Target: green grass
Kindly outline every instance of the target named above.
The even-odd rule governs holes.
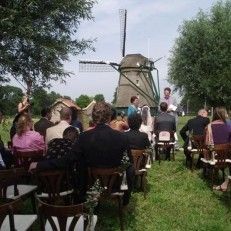
[[[196,171],[192,172],[185,167],[183,152],[177,152],[176,157],[176,161],[161,161],[160,166],[156,161],[148,173],[148,190],[147,197],[145,200],[142,192],[136,192],[132,194],[131,200],[128,208],[124,215],[125,230],[132,231],[141,231],[145,230],[156,231],[154,230],[166,231],[170,230],[177,231],[193,230],[202,231],[227,231],[231,230],[231,197],[230,193],[213,192],[207,183],[201,177],[201,171]],[[105,203],[99,206],[98,221],[96,230],[102,231],[119,230],[118,212],[116,204]],[[180,118],[179,125],[179,129],[184,125],[188,118]],[[2,135],[2,126],[0,132]],[[7,132],[4,129],[4,134]]]

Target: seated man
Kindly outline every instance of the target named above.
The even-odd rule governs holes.
[[[205,133],[205,127],[209,124],[209,120],[207,111],[205,109],[201,109],[198,111],[198,115],[194,118],[190,119],[180,131],[180,134],[183,140],[184,140],[184,144],[183,149],[184,147],[184,153],[188,161],[191,161],[191,157],[189,151],[188,152],[189,136],[190,134],[195,135],[204,135]]]
[[[128,150],[128,142],[125,136],[121,132],[114,130],[108,126],[111,119],[111,106],[104,102],[97,102],[94,107],[92,114],[92,118],[95,125],[95,128],[84,132],[80,134],[79,138],[74,145],[70,154],[63,157],[59,159],[45,161],[37,163],[31,163],[30,169],[36,168],[39,169],[44,169],[67,168],[76,161],[77,163],[79,174],[79,189],[81,193],[81,197],[85,195],[86,191],[87,181],[87,167],[101,167],[105,168],[120,167],[122,158],[124,152]],[[132,165],[127,169],[128,191],[124,197],[124,205],[128,204],[133,182],[134,171]]]
[[[39,121],[37,121],[34,125],[34,130],[40,133],[44,138],[44,141],[46,136],[46,131],[48,128],[53,126],[54,124],[50,121],[51,117],[51,109],[49,108],[43,108],[41,111],[41,116],[42,116]]]
[[[162,102],[160,105],[160,109],[161,113],[156,117],[154,124],[154,132],[156,136],[157,141],[155,142],[158,142],[159,134],[162,131],[167,131],[170,133],[171,137],[171,141],[174,141],[174,132],[176,132],[176,124],[175,117],[167,113],[168,106],[166,102]],[[166,159],[170,160],[170,154],[171,148],[169,147],[166,152]],[[156,150],[157,152],[157,149]]]
[[[124,136],[127,137],[129,144],[130,149],[145,149],[149,147],[151,145],[147,134],[139,131],[142,121],[141,115],[139,114],[134,114],[129,117],[128,118],[128,123],[130,130],[124,133]]]

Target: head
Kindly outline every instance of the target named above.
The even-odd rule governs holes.
[[[169,97],[171,93],[171,89],[168,87],[167,86],[164,90],[164,95],[167,99]]]
[[[219,120],[223,120],[221,121],[226,122],[227,116],[228,118],[227,109],[226,111],[225,107],[216,107],[214,110],[214,112],[212,121]]]
[[[137,96],[132,96],[130,100],[131,104],[132,104],[136,107],[140,106],[139,105],[139,100]]]
[[[20,115],[16,124],[16,133],[20,136],[27,131],[31,130],[33,125],[33,122],[31,116],[28,114],[25,113]]]
[[[111,109],[112,113],[111,117],[111,121],[114,120],[116,120],[117,116],[117,112],[115,108],[112,107]]]
[[[72,113],[70,109],[66,107],[63,107],[60,112],[60,120],[63,120],[69,123],[70,125],[72,117]]]
[[[111,105],[105,102],[101,101],[96,103],[93,108],[92,115],[93,123],[96,124],[105,123],[109,123],[111,120],[112,111],[111,109]]]
[[[66,128],[63,133],[63,138],[68,139],[73,143],[76,142],[79,136],[79,132],[78,131],[75,127],[70,126]]]
[[[41,116],[44,117],[46,117],[49,121],[51,118],[51,109],[49,108],[43,108],[41,111]]]
[[[147,125],[149,113],[149,109],[150,110],[148,106],[143,106],[142,109],[141,113],[142,121],[144,125]]]
[[[23,95],[22,100],[23,104],[24,103],[28,102],[28,96],[27,95]]]
[[[139,130],[140,127],[142,123],[142,119],[140,114],[132,114],[132,115],[128,117],[128,124],[130,129],[133,130]]]
[[[166,112],[168,108],[168,106],[166,102],[161,102],[160,105],[160,109],[162,112]]]
[[[203,109],[201,109],[198,111],[198,115],[204,117],[208,117],[208,113],[207,110]]]

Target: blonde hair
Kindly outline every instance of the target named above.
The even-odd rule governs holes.
[[[28,130],[28,126],[30,129],[32,124],[32,119],[30,115],[25,113],[26,114],[22,114],[19,118],[16,124],[16,133],[20,136],[25,132]]]

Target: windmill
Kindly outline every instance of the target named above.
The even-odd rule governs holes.
[[[127,10],[121,9],[119,11],[120,17],[121,51],[122,55],[122,59],[120,63],[106,61],[86,60],[79,60],[79,72],[103,72],[118,71],[120,75],[118,85],[116,91],[116,101],[115,106],[120,110],[126,110],[126,109],[130,103],[131,96],[138,96],[140,101],[141,106],[145,104],[151,107],[151,109],[156,108],[159,102],[160,95],[159,86],[159,77],[158,70],[154,65],[159,59],[155,61],[151,59],[147,58],[140,54],[129,54],[125,55],[126,34],[127,16]],[[152,73],[153,69],[157,71],[157,88],[153,78]]]

